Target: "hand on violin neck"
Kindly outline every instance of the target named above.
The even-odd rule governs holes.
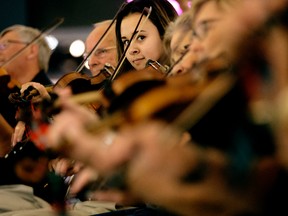
[[[23,98],[30,101],[33,103],[39,102],[44,99],[48,100],[52,99],[51,98],[48,91],[47,91],[46,87],[39,83],[35,82],[29,82],[22,85],[20,91],[22,97],[25,97]]]

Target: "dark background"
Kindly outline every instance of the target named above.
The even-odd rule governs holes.
[[[26,25],[37,28],[41,30],[50,25],[56,18],[63,17],[64,19],[64,23],[51,33],[53,35],[59,40],[59,44],[52,54],[49,73],[52,78],[61,76],[66,73],[75,70],[82,60],[82,58],[74,58],[69,53],[69,44],[73,41],[77,39],[85,40],[86,37],[92,29],[92,24],[107,19],[112,19],[120,7],[124,0],[45,0],[47,1],[39,0],[0,0],[1,13],[0,14],[0,31],[11,25],[18,24]]]

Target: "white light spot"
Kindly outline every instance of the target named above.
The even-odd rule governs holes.
[[[45,38],[47,42],[49,47],[50,47],[51,50],[54,50],[57,46],[59,42],[58,42],[57,38],[52,35],[47,35]]]
[[[75,40],[75,41],[71,43],[69,50],[70,54],[74,57],[78,57],[82,56],[85,50],[85,45],[83,41],[81,40]]]

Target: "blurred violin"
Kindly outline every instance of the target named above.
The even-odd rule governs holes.
[[[155,61],[149,60],[149,64],[147,64],[147,67],[141,70],[134,70],[127,72],[123,74],[113,81],[113,83],[111,87],[115,95],[117,95],[121,94],[124,90],[128,88],[134,84],[141,81],[153,80],[158,79],[156,80],[161,80],[165,78],[165,74],[163,73],[162,68],[159,67],[160,64]]]

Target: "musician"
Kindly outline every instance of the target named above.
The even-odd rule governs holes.
[[[90,56],[88,60],[88,62],[89,68],[93,76],[97,76],[104,67],[106,63],[112,66],[112,68],[115,68],[117,64],[117,57],[116,42],[115,29],[115,25],[112,25],[108,32],[105,35],[105,37],[98,46],[98,47]],[[86,39],[85,45],[86,47],[84,56],[85,58],[87,54],[91,52],[93,48],[98,42],[103,35],[104,37],[104,33],[108,28],[112,21],[113,20],[106,20],[104,21],[98,22],[94,24],[94,28],[89,34]]]
[[[1,113],[14,129],[13,137],[10,139],[14,145],[26,138],[24,133],[26,125],[21,119],[16,120],[16,114],[18,110],[18,105],[11,102],[8,97],[11,93],[19,91],[21,85],[31,81],[43,84],[44,85],[51,85],[52,83],[47,75],[51,50],[44,35],[40,35],[41,33],[39,30],[31,27],[20,25],[13,25],[3,30],[0,35],[1,47],[0,53],[1,59],[1,65],[11,80],[15,81],[18,85],[12,90],[7,86],[2,85],[1,90]],[[27,148],[28,155],[19,154],[16,161],[11,163],[4,159],[3,158],[3,163],[9,163],[5,167],[7,174],[5,178],[3,178],[2,184],[6,184],[18,182],[19,183],[26,183],[24,182],[34,183],[41,180],[46,173],[47,169],[47,158],[35,148]],[[40,38],[34,43],[28,44],[37,37]],[[12,57],[21,51],[21,53],[14,58]],[[37,177],[33,174],[39,170]],[[26,167],[30,167],[28,172]],[[39,169],[39,167],[44,167],[44,169]],[[32,181],[31,178],[36,177]],[[13,58],[11,61],[8,59]]]
[[[164,38],[163,40],[166,51],[170,57],[170,64],[172,69],[168,75],[170,76],[183,74],[191,70],[196,61],[196,55],[188,50],[193,37],[192,30],[192,15],[190,11],[187,11],[182,14],[173,22],[171,22],[165,32]],[[183,60],[181,59],[187,59],[187,61]]]
[[[126,57],[119,73],[129,71],[133,69],[140,70],[145,68],[148,60],[159,61],[160,64],[164,65],[168,65],[168,56],[164,53],[163,38],[167,25],[178,16],[177,13],[171,4],[167,1],[149,1],[138,0],[128,3],[119,13],[116,20],[116,33],[118,57],[120,58],[126,50],[125,57]],[[133,33],[144,9],[145,8],[149,9],[150,6],[152,8],[151,15],[147,14],[148,11],[144,11],[144,16],[140,23],[137,34],[133,36]],[[148,19],[144,19],[148,16]],[[129,41],[131,42],[129,46]]]
[[[7,28],[3,30],[0,34],[0,56],[1,60],[0,65],[7,73],[9,77],[20,85],[31,81],[38,82],[44,85],[48,85],[52,84],[51,80],[47,76],[49,61],[51,54],[51,50],[43,34],[40,38],[34,43],[28,46],[27,45],[34,39],[39,36],[40,32],[39,30],[31,27],[20,25],[15,25]],[[15,109],[13,105],[9,102],[8,97],[11,92],[8,87],[2,86],[1,93],[1,103],[2,105],[0,109],[1,113],[8,123],[14,128],[16,125],[15,113]],[[23,47],[27,46],[23,52],[16,57],[10,61],[8,60],[18,53]]]
[[[93,52],[88,59],[88,63],[90,72],[91,72],[92,76],[97,76],[103,68],[107,65],[111,66],[112,69],[116,67],[117,63],[116,37],[115,34],[115,23],[108,29],[111,24],[112,24],[112,20],[106,20],[95,23],[93,30],[89,34],[86,39],[85,46],[86,44],[84,58],[89,54],[97,43],[99,43],[97,47]],[[79,165],[77,162],[71,167],[71,159],[59,158],[50,161],[50,168],[52,169],[57,173],[63,176],[67,176],[75,174],[80,170],[78,168],[74,170],[75,166],[77,167]],[[97,119],[97,114],[93,116],[94,112],[92,115],[92,119]],[[101,37],[104,39],[100,41]],[[91,118],[91,116],[88,117]]]
[[[45,38],[38,29],[22,25],[13,25],[3,30],[0,34],[0,52],[1,66],[5,73],[1,78],[5,80],[5,83],[1,84],[1,94],[0,92],[1,106],[0,111],[7,122],[14,128],[13,137],[9,139],[12,144],[20,143],[18,144],[23,147],[16,150],[23,149],[14,153],[14,147],[9,147],[9,158],[5,157],[1,158],[1,170],[2,176],[1,181],[1,185],[10,185],[11,188],[16,184],[22,184],[34,188],[34,193],[47,200],[50,199],[43,186],[47,183],[48,167],[48,159],[45,153],[36,148],[33,143],[29,141],[29,137],[26,133],[26,125],[22,118],[26,116],[18,116],[19,104],[12,103],[8,97],[12,93],[20,93],[20,88],[28,82],[34,81],[35,85],[40,84],[47,86],[53,84],[47,75],[50,57],[52,52]],[[9,80],[13,81],[14,86],[8,85]],[[36,41],[31,43],[34,39]]]
[[[9,100],[8,97],[11,93],[19,91],[19,89],[24,83],[32,81],[41,83],[44,85],[48,85],[52,84],[51,80],[48,78],[47,73],[51,54],[51,50],[45,38],[38,29],[21,25],[13,25],[3,30],[0,34],[0,41],[1,47],[0,51],[1,61],[1,65],[7,74],[4,74],[2,78],[9,77],[10,80],[15,81],[15,86],[11,88],[6,84],[1,85],[1,107],[0,109],[1,113],[6,120],[14,129],[14,134],[13,138],[18,138],[11,142],[15,144],[22,140],[22,136],[25,130],[25,123],[21,121],[17,122],[16,115],[18,107]],[[28,44],[37,37],[40,38],[34,43]],[[19,55],[16,54],[20,51]],[[20,131],[21,135],[18,134]]]

